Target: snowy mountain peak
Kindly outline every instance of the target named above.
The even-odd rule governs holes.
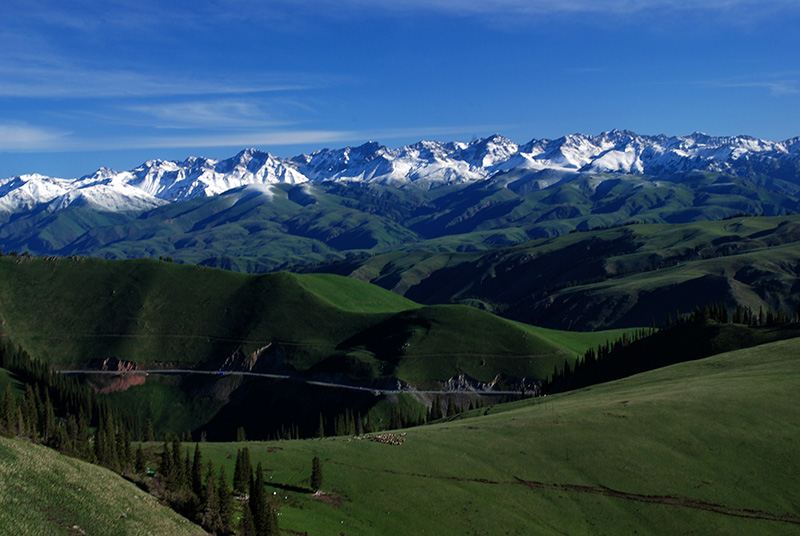
[[[533,173],[548,169],[569,173],[608,173],[654,175],[672,174],[694,170],[723,172],[748,177],[769,176],[800,184],[800,137],[782,142],[763,140],[748,136],[718,137],[699,132],[684,136],[650,136],[615,129],[593,136],[570,134],[554,140],[536,138],[522,146],[498,134],[466,143],[423,141],[393,150],[375,141],[340,149],[324,149],[291,158],[280,158],[256,148],[248,148],[225,160],[190,157],[183,162],[151,160],[132,170],[120,172],[105,168],[77,179],[63,179],[31,174],[0,180],[0,212],[21,212],[46,204],[49,211],[74,206],[86,206],[109,211],[143,210],[167,203],[220,194],[246,185],[297,184],[319,181],[336,181],[389,184],[399,187],[435,188],[441,185],[462,183],[486,179],[500,172]]]

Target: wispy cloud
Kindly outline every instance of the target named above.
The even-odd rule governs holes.
[[[0,96],[7,97],[40,98],[81,98],[136,97],[180,95],[215,95],[307,90],[328,83],[324,78],[300,73],[267,75],[236,83],[226,82],[221,76],[212,80],[191,78],[185,75],[176,76],[172,73],[145,73],[126,70],[96,69],[75,65],[61,58],[51,58],[47,61],[38,58],[29,62],[15,61],[0,63]]]
[[[252,100],[226,99],[224,100],[199,100],[176,103],[160,103],[131,106],[124,109],[141,117],[143,123],[163,129],[185,129],[189,128],[220,129],[262,128],[286,126],[296,122],[285,118],[285,112],[277,113],[269,110],[269,104]]]
[[[93,151],[107,151],[170,148],[237,147],[262,146],[274,146],[331,143],[359,139],[358,134],[353,132],[329,130],[277,130],[273,131],[202,134],[193,134],[181,136],[149,136],[90,138],[69,135],[69,133],[47,131],[41,128],[11,125],[0,125],[0,152],[39,152],[43,153],[62,152],[84,152],[89,148]]]
[[[788,73],[780,73],[768,75],[763,75],[745,76],[732,78],[701,81],[696,84],[707,87],[729,89],[753,88],[766,90],[771,94],[775,96],[783,96],[800,94],[800,73],[794,72]]]
[[[402,13],[436,12],[459,17],[477,16],[490,17],[536,16],[580,13],[628,15],[656,11],[687,12],[739,12],[745,10],[750,13],[800,8],[795,0],[499,0],[311,0],[304,2],[293,0],[227,0],[216,2],[160,2],[156,0],[110,0],[101,4],[90,0],[81,0],[67,4],[53,0],[45,0],[36,11],[16,0],[5,0],[0,6],[0,15],[20,26],[59,27],[79,32],[96,32],[100,29],[116,28],[168,38],[167,29],[175,24],[200,30],[217,28],[221,25],[246,25],[247,31],[268,29],[281,31],[302,29],[309,20],[318,17],[368,17]]]
[[[717,87],[740,88],[761,88],[769,90],[770,93],[777,96],[800,94],[800,86],[798,81],[760,81],[762,82],[735,83],[724,85],[720,85]]]
[[[466,139],[487,133],[502,131],[504,127],[500,125],[434,126],[365,130],[285,129],[240,130],[234,132],[190,133],[175,136],[155,135],[125,136],[106,136],[102,138],[89,138],[71,133],[23,125],[0,125],[0,152],[40,152],[44,153],[61,152],[83,152],[90,148],[94,151],[183,148],[232,147],[311,145],[362,143],[370,140],[388,143],[394,140],[416,140],[460,136]]]
[[[139,149],[172,148],[236,147],[297,145],[339,142],[355,139],[355,133],[346,131],[326,130],[282,130],[274,131],[176,136],[156,136],[125,139],[110,141],[104,149]]]
[[[312,2],[318,10],[319,5],[343,8],[353,7],[396,12],[425,10],[447,12],[461,16],[471,14],[510,14],[535,15],[565,13],[609,13],[626,14],[656,10],[685,11],[728,11],[746,8],[772,9],[777,8],[797,9],[797,2],[793,0],[705,0],[701,2],[694,0],[497,0],[490,2],[479,0],[319,0]]]
[[[0,152],[24,151],[37,150],[43,147],[55,147],[67,140],[69,136],[68,132],[53,130],[21,124],[0,124]]]

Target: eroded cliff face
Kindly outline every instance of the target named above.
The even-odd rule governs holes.
[[[499,374],[490,382],[481,382],[465,374],[460,374],[440,383],[443,391],[462,391],[465,393],[473,393],[477,395],[501,391],[512,391],[517,392],[524,396],[537,396],[540,394],[543,381],[538,379],[530,378],[520,378],[505,374]]]
[[[155,362],[149,363],[144,368],[141,364],[112,357],[92,360],[77,368],[102,373],[90,376],[89,382],[96,391],[104,394],[123,391],[146,383],[148,376],[144,369],[151,370],[167,370],[183,367],[174,363]],[[203,364],[199,370],[204,371],[274,373],[292,374],[298,372],[285,362],[286,354],[278,342],[271,342],[249,353],[244,353],[240,348],[226,358]],[[192,386],[197,395],[227,401],[232,393],[242,385],[242,377],[235,377],[197,379]],[[119,372],[120,374],[107,374],[111,372]]]
[[[233,354],[223,360],[213,361],[204,365],[203,370],[215,370],[224,371],[273,373],[290,372],[295,370],[285,363],[286,355],[282,346],[277,342],[271,342],[246,355],[241,349],[237,349]]]
[[[165,403],[149,410],[156,412],[146,416],[156,423],[173,419],[179,413],[192,431],[214,440],[228,440],[234,436],[238,427],[246,427],[249,438],[277,437],[289,430],[302,437],[313,437],[318,431],[320,416],[329,424],[348,412],[352,415],[367,416],[378,403],[398,404],[401,395],[409,397],[418,407],[413,413],[423,413],[430,409],[435,399],[445,408],[456,407],[458,411],[474,406],[482,406],[513,398],[538,394],[541,387],[541,380],[499,374],[490,382],[481,382],[465,374],[425,385],[411,385],[391,376],[362,383],[348,375],[320,369],[299,372],[286,362],[285,351],[278,342],[271,342],[246,353],[240,349],[221,359],[207,362],[191,370],[183,370],[180,363],[157,362],[144,365],[112,357],[84,363],[86,381],[100,393],[116,395],[132,388],[148,385],[142,393],[152,390],[165,394]],[[130,401],[130,394],[124,394],[120,400]],[[389,425],[379,421],[375,424],[382,426]]]
[[[129,372],[139,370],[140,368],[139,364],[125,360],[121,360],[115,357],[110,357],[103,359],[97,359],[88,363],[86,367],[87,370],[112,371]]]
[[[120,375],[112,374],[100,374],[94,375],[88,380],[90,385],[98,392],[102,394],[124,391],[132,387],[145,384],[147,375],[148,374],[135,372],[140,369],[140,365],[131,361],[121,360],[115,357],[93,360],[87,364],[86,369],[102,372],[120,372]]]

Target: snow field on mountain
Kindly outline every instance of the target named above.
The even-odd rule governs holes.
[[[614,130],[595,136],[573,134],[554,140],[533,140],[522,146],[498,135],[466,143],[426,141],[392,150],[376,142],[340,149],[325,149],[291,158],[281,158],[256,149],[247,149],[228,159],[220,160],[191,157],[183,162],[151,160],[132,170],[119,172],[105,168],[76,179],[55,178],[36,174],[16,176],[0,181],[0,213],[28,212],[45,203],[51,211],[73,206],[89,205],[96,209],[114,212],[147,210],[165,204],[218,195],[249,184],[295,184],[324,181],[388,184],[399,187],[412,186],[428,189],[442,185],[474,182],[512,171],[535,172],[545,170],[578,173],[610,173],[648,175],[662,175],[693,170],[722,172],[745,177],[755,177],[795,167],[800,159],[800,138],[777,142],[747,137],[715,137],[697,133],[685,137],[643,136],[627,131]]]

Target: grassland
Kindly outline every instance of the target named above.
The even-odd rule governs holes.
[[[183,518],[131,483],[109,470],[61,455],[50,449],[24,441],[0,437],[0,533],[19,536],[66,535],[170,535],[177,536],[207,534],[202,529]]]
[[[467,303],[509,318],[550,328],[585,331],[665,322],[667,314],[686,313],[713,301],[745,305],[757,310],[761,306],[794,313],[800,294],[796,282],[800,272],[800,215],[773,217],[739,217],[726,220],[672,224],[641,224],[569,234],[486,251],[455,251],[444,244],[450,237],[418,244],[412,248],[307,269],[333,272],[369,281],[421,303]]]
[[[187,367],[222,361],[237,352],[249,353],[274,341],[285,349],[287,363],[299,372],[315,367],[346,374],[355,372],[346,367],[353,365],[365,379],[395,376],[405,381],[442,380],[464,372],[486,382],[499,373],[544,378],[565,359],[572,360],[601,335],[584,336],[537,330],[467,306],[422,306],[396,294],[358,280],[331,275],[282,273],[249,275],[149,260],[113,261],[85,258],[64,259],[0,256],[0,317],[4,334],[36,358],[62,366],[82,366],[111,357],[132,362]]]
[[[218,370],[229,357],[247,355],[277,342],[254,370],[346,383],[368,384],[399,380],[427,388],[440,389],[439,382],[463,374],[483,382],[492,382],[497,375],[545,379],[567,361],[572,362],[589,347],[618,333],[568,334],[526,326],[465,305],[423,306],[367,282],[335,275],[282,273],[251,275],[151,260],[111,261],[86,258],[36,258],[6,255],[0,258],[0,329],[9,340],[22,346],[33,357],[63,368],[97,370],[105,358],[130,361],[143,368]],[[246,426],[252,437],[274,437],[279,428],[299,424],[307,437],[315,433],[321,411],[330,421],[347,409],[366,415],[377,401],[371,392],[360,394],[263,379],[208,376],[178,378],[92,376],[91,381],[100,389],[112,391],[112,405],[152,420],[158,432],[207,431],[211,439],[231,439],[237,426]],[[271,417],[258,418],[266,410]]]
[[[399,446],[348,438],[248,444],[253,459],[268,468],[266,484],[280,504],[282,530],[322,535],[395,534],[527,534],[798,534],[800,530],[800,492],[794,475],[800,474],[796,445],[800,437],[800,408],[795,401],[800,388],[800,340],[792,339],[668,367],[579,391],[477,410],[457,420],[403,431],[405,442]],[[203,444],[204,456],[226,465],[230,476],[238,444]],[[306,492],[313,455],[323,458],[325,479],[322,497]]]

